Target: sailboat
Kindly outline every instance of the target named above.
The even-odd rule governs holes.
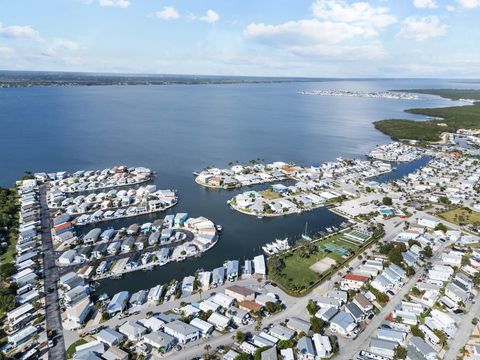
[[[301,237],[302,237],[302,239],[310,241],[313,239],[308,235],[307,227],[308,229],[308,222],[306,222],[305,228],[304,232]]]

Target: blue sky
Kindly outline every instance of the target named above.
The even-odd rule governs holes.
[[[0,2],[0,70],[28,70],[192,74],[280,76],[357,77],[455,77],[480,78],[480,0],[382,0],[360,1],[338,0],[192,0],[188,1],[140,0],[4,0]]]

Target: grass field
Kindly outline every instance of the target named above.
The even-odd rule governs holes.
[[[261,192],[259,193],[267,200],[272,200],[276,199],[281,198],[281,195],[275,192],[270,189],[268,189]]]
[[[452,133],[461,128],[472,129],[476,129],[480,128],[480,105],[478,102],[473,105],[436,108],[419,108],[406,110],[406,112],[422,115],[435,118],[443,118],[439,120],[415,121],[414,120],[394,119],[383,120],[375,122],[374,125],[379,131],[396,139],[407,139],[425,141],[439,141],[442,132],[448,132]],[[431,89],[422,91],[411,90],[414,92],[437,95],[448,98],[457,100],[461,98],[480,100],[480,90]]]
[[[87,343],[87,341],[83,339],[80,339],[78,340],[69,346],[69,347],[66,351],[67,360],[68,359],[72,359],[75,352],[76,347]]]
[[[480,224],[480,213],[472,210],[473,209],[465,208],[461,207],[441,214],[439,216],[444,219],[450,222],[458,225],[475,224]]]
[[[327,244],[346,248],[354,252],[358,247],[351,243],[342,240],[342,235],[336,235],[322,241],[313,244],[315,251],[310,254],[306,254],[306,246],[299,248],[292,252],[269,258],[268,265],[270,278],[291,294],[300,295],[308,291],[315,283],[321,279],[322,275],[310,269],[312,265],[326,257],[330,257],[340,263],[345,259],[339,253],[335,252],[327,252],[325,248]],[[282,262],[282,267],[277,267],[279,258]]]

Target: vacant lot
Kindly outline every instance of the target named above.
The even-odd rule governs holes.
[[[270,200],[277,199],[281,197],[281,195],[275,192],[270,189],[264,191],[262,191],[261,194],[265,199]]]
[[[279,284],[283,289],[293,295],[301,295],[307,292],[321,279],[322,273],[316,272],[310,268],[327,257],[339,264],[347,258],[342,253],[348,252],[353,253],[358,247],[351,243],[346,242],[341,239],[343,235],[335,235],[325,240],[303,246],[289,253],[271,257],[268,262],[269,276],[272,280]]]
[[[461,207],[463,208],[459,208],[440,214],[439,216],[444,219],[452,223],[459,225],[473,224],[476,225],[480,224],[480,213],[468,208]]]

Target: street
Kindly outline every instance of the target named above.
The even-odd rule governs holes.
[[[66,355],[60,311],[57,283],[59,277],[57,268],[55,265],[55,258],[53,248],[53,243],[50,228],[50,216],[46,201],[46,190],[45,185],[40,185],[40,192],[41,215],[42,237],[43,264],[44,278],[45,300],[46,306],[45,310],[47,331],[52,331],[54,335],[54,346],[49,349],[49,359],[54,360],[59,360],[66,359]]]

